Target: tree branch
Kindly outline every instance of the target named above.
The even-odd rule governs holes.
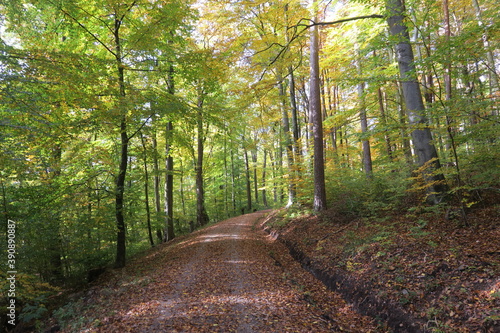
[[[360,16],[356,17],[346,18],[334,21],[328,22],[315,22],[311,20],[308,20],[312,22],[313,23],[308,25],[304,24],[298,24],[295,26],[303,26],[307,28],[309,28],[315,26],[322,26],[333,25],[347,22],[357,20],[364,19],[377,18],[381,19],[386,18],[382,15],[378,14],[373,14],[371,15]]]
[[[68,12],[65,10],[61,8],[60,11],[71,19],[96,41],[100,44],[109,52],[114,56],[116,57],[116,53],[105,44],[97,35],[92,32],[82,23]]]
[[[154,115],[150,115],[143,123],[132,135],[128,136],[127,140],[131,140],[134,137],[142,130],[152,117]]]
[[[294,33],[288,42],[281,49],[271,62],[270,61],[269,66],[273,65],[289,47],[293,41],[294,41],[304,33],[308,29],[314,26],[325,26],[338,24],[356,20],[376,18],[382,19],[386,17],[379,14],[373,14],[371,15],[360,16],[341,19],[335,21],[327,22],[314,22],[313,20],[304,18],[300,19],[298,24],[288,27],[287,30],[294,29]],[[278,43],[274,43],[267,47],[264,51],[270,48],[275,45],[279,45]],[[310,24],[301,24],[302,21],[306,21],[313,22]],[[260,80],[261,80],[267,71],[266,69],[261,75]],[[297,27],[302,27],[304,28],[297,33]],[[254,53],[257,54],[261,52],[261,51]]]

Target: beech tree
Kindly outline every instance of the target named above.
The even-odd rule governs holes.
[[[424,113],[425,109],[419,83],[415,75],[414,56],[407,27],[404,23],[405,12],[403,4],[400,0],[387,0],[388,19],[391,35],[394,36],[397,43],[395,47],[396,55],[402,83],[403,93],[410,123],[414,128],[411,133],[413,142],[420,166],[424,168],[424,178],[428,186],[429,200],[435,204],[439,203],[447,188],[445,183],[443,174],[439,172],[441,167],[430,129]]]
[[[311,30],[310,55],[310,64],[311,68],[310,73],[310,105],[311,119],[314,142],[314,199],[313,206],[315,210],[320,211],[326,209],[326,196],[324,163],[323,144],[323,127],[321,107],[320,87],[319,76],[320,78],[319,67],[319,55],[318,28],[315,24]]]

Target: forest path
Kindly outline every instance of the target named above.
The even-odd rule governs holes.
[[[368,332],[373,331],[372,321],[355,313],[336,295],[328,291],[290,257],[286,248],[267,235],[258,225],[269,211],[263,211],[232,218],[196,232],[172,244],[166,246],[159,252],[153,252],[151,258],[145,257],[145,261],[152,260],[156,263],[154,270],[146,269],[143,274],[131,279],[128,273],[123,273],[129,282],[121,282],[102,296],[92,298],[107,304],[107,309],[100,314],[99,323],[91,331],[108,332],[328,332],[333,331]],[[130,263],[137,270],[138,263]],[[316,296],[321,300],[321,304],[317,304]]]

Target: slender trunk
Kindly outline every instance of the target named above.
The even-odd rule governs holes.
[[[121,22],[117,17],[115,20],[115,29],[114,31],[117,67],[118,80],[119,86],[119,106],[121,115],[120,124],[120,161],[118,173],[115,186],[115,211],[117,230],[117,247],[115,265],[116,268],[124,267],[126,262],[126,227],[124,215],[124,199],[125,185],[128,161],[128,152],[129,138],[127,134],[127,127],[126,110],[123,109],[124,105],[123,100],[126,96],[125,80],[121,46],[121,42],[119,33]]]
[[[258,207],[259,202],[258,187],[257,167],[257,147],[254,148],[256,149],[252,151],[251,155],[252,157],[253,171],[254,189],[255,203]]]
[[[296,155],[302,154],[301,153],[299,145],[300,131],[298,119],[298,110],[296,98],[295,87],[295,79],[292,65],[289,68],[290,85],[289,90],[290,88],[291,115],[292,125],[293,141],[294,151]]]
[[[165,192],[165,213],[166,219],[164,235],[164,241],[166,242],[171,240],[175,238],[174,224],[173,215],[173,177],[174,163],[173,158],[171,154],[171,145],[172,137],[173,125],[170,120],[167,125],[165,134],[166,138],[166,156],[165,165],[166,169]]]
[[[392,146],[390,138],[388,133],[389,133],[387,122],[387,117],[385,111],[384,98],[384,94],[381,87],[379,87],[377,91],[378,93],[378,97],[379,109],[381,116],[381,120],[384,133],[384,137],[386,145],[386,150],[389,158],[392,160],[394,159],[392,152]]]
[[[186,204],[185,196],[184,191],[184,170],[183,166],[182,159],[180,159],[180,169],[182,170],[179,177],[180,197],[181,200],[182,212],[185,217],[187,215]]]
[[[251,189],[250,172],[248,154],[247,150],[244,146],[245,169],[246,173],[246,183],[247,203],[247,212],[251,212],[252,210],[252,196]]]
[[[363,161],[363,165],[366,176],[370,179],[373,178],[373,173],[371,153],[370,143],[367,138],[362,138]],[[367,120],[366,109],[362,103],[360,114],[360,120],[362,136],[365,137],[368,131],[368,124]],[[359,89],[361,94],[364,94],[364,88],[360,87],[365,85],[364,83],[361,83]],[[360,98],[364,100],[363,96]]]
[[[338,166],[339,160],[338,152],[337,139],[337,130],[338,130],[337,126],[334,126],[328,130],[330,130],[330,138],[332,146],[333,152],[333,156],[336,163]],[[332,96],[329,93],[329,101],[331,110],[331,114],[332,116],[336,114],[337,113],[338,105],[338,97],[337,99],[338,91],[339,87],[334,85],[332,88],[333,89]]]
[[[390,14],[388,18],[388,22],[391,34],[399,39],[396,48],[396,54],[402,82],[403,93],[411,126],[417,127],[411,133],[413,142],[419,161],[419,166],[426,168],[423,172],[423,178],[426,183],[428,190],[428,201],[435,204],[439,202],[447,189],[442,172],[438,173],[441,166],[438,157],[437,152],[433,143],[431,132],[424,114],[425,110],[419,84],[416,77],[415,72],[413,51],[410,42],[408,30],[404,23],[404,7],[401,0],[387,0],[387,9]]]
[[[290,94],[291,116],[292,122],[293,144],[293,150],[296,160],[300,154],[299,139],[300,134],[297,111],[298,112],[296,95],[295,80],[293,65],[291,63],[288,67],[289,85]],[[285,4],[284,8],[285,20],[287,23],[287,28],[289,27],[288,4]],[[290,37],[288,33],[286,36],[286,42],[289,43],[290,41]]]
[[[320,86],[319,77],[319,39],[317,26],[311,27],[310,64],[310,108],[312,124],[312,130],[314,141],[314,156],[313,160],[314,164],[314,199],[313,206],[316,211],[324,210],[327,208],[326,199],[326,190],[324,165],[323,132],[321,106]]]
[[[204,144],[205,138],[204,139],[203,120],[203,105],[204,99],[203,92],[200,88],[198,99],[197,108],[197,155],[195,171],[196,175],[196,182],[197,204],[197,226],[203,226],[209,223],[209,218],[205,206],[204,190],[203,169],[204,148]]]
[[[478,0],[472,0],[473,5],[476,13],[476,17],[478,21],[478,25],[483,28],[483,33],[482,38],[488,64],[488,68],[490,72],[491,90],[491,95],[494,95],[499,89],[498,74],[494,55],[491,49],[489,39],[488,30],[482,19],[482,14],[480,6]]]
[[[445,105],[446,117],[447,130],[450,141],[447,148],[451,151],[452,157],[455,163],[455,167],[457,174],[457,178],[459,186],[462,186],[461,182],[460,169],[458,157],[457,148],[455,140],[455,130],[452,122],[452,118],[449,114],[450,108],[450,103],[452,99],[452,91],[451,64],[451,60],[449,54],[446,55],[445,70],[445,74],[444,78],[445,86],[446,97],[445,98],[448,103]],[[449,4],[448,0],[443,0],[443,7],[445,23],[445,34],[446,40],[449,44],[451,37],[451,33],[449,13]]]
[[[262,182],[262,193],[263,203],[264,207],[268,207],[266,187],[266,177],[267,157],[267,151],[268,150],[264,149],[263,164],[262,179],[261,184]]]
[[[272,176],[273,182],[272,186],[273,190],[272,189],[273,197],[273,201],[275,205],[278,201],[278,188],[276,180],[278,177],[278,175],[276,163],[274,157],[273,152],[270,153],[270,157],[272,172]]]
[[[145,179],[144,183],[145,203],[146,214],[148,234],[151,247],[155,246],[152,233],[151,222],[151,215],[149,201],[149,175],[147,163],[147,149],[145,140],[143,135],[141,132],[141,141],[143,148],[143,162]]]
[[[153,155],[153,161],[154,183],[154,192],[155,214],[155,224],[156,226],[156,221],[160,221],[161,211],[160,183],[159,160],[158,147],[156,134],[156,130],[154,130],[153,135],[152,141]],[[160,242],[163,241],[163,233],[161,227],[158,227],[156,231],[157,237]]]
[[[126,227],[124,215],[124,198],[125,184],[128,161],[128,147],[129,141],[126,129],[126,121],[124,115],[120,124],[121,136],[121,149],[119,170],[116,180],[115,208],[117,229],[117,249],[115,265],[118,268],[124,267],[126,260]]]
[[[445,55],[444,74],[445,94],[445,98],[447,101],[451,100],[452,96],[451,68],[451,62],[450,58],[449,53]],[[443,8],[445,24],[445,39],[448,44],[450,42],[451,34],[449,15],[449,9],[448,0],[443,0]]]
[[[453,149],[455,149],[453,142],[454,140],[454,136],[452,124],[452,120],[449,114],[450,110],[450,102],[452,98],[452,90],[451,67],[451,62],[449,54],[445,55],[444,68],[444,77],[445,95],[445,99],[448,103],[444,106],[447,131],[451,142],[447,142],[446,147],[446,153],[449,153]],[[443,0],[443,8],[445,32],[445,39],[448,44],[450,42],[451,34],[449,15],[449,9],[448,0]],[[446,155],[445,162],[448,156]]]
[[[403,95],[401,84],[397,84],[397,92],[396,97],[398,108],[398,113],[400,128],[400,134],[402,142],[402,148],[406,163],[410,169],[414,163],[408,131],[407,119],[402,95]]]
[[[367,138],[368,125],[366,112],[365,93],[365,82],[362,81],[358,83],[358,97],[360,109],[360,121],[362,136],[362,144],[363,158],[362,160],[363,164],[363,168],[367,178],[369,179],[373,178],[372,162],[370,144],[369,140]],[[357,61],[358,73],[361,80],[362,73],[362,69],[359,60]]]
[[[284,86],[283,85],[281,76],[278,77],[279,87],[279,94],[281,101],[283,131],[287,160],[287,167],[289,176],[288,179],[288,200],[287,207],[290,207],[294,202],[296,193],[295,186],[294,161],[292,139],[291,141],[289,119]]]
[[[173,131],[173,125],[172,121],[169,121],[166,126],[165,131],[165,137],[166,141],[165,146],[165,166],[166,172],[164,190],[165,221],[165,227],[163,241],[166,242],[175,238],[173,211],[173,176],[174,164],[173,157],[171,153],[171,146]],[[174,66],[170,63],[168,74],[168,94],[175,95]]]
[[[224,138],[224,190],[224,207],[225,215],[226,217],[230,217],[229,210],[229,201],[228,182],[229,172],[228,168],[227,157],[228,153],[227,144],[227,135],[225,135]],[[230,128],[227,125],[226,128]]]
[[[231,199],[233,212],[233,216],[237,214],[236,191],[236,184],[235,165],[233,147],[232,141],[231,140],[230,153],[231,174]]]

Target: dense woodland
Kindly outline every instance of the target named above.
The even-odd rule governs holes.
[[[297,206],[317,212],[333,206],[354,214],[370,215],[424,204],[465,212],[491,193],[500,191],[499,108],[499,68],[500,34],[499,3],[495,0],[424,0],[330,1],[128,0],[19,0],[0,3],[0,138],[1,248],[6,249],[8,220],[16,221],[18,300],[32,304],[40,303],[55,286],[83,280],[92,269],[112,265],[123,267],[131,255],[211,222],[269,207]],[[2,272],[6,272],[6,260],[1,260]]]

